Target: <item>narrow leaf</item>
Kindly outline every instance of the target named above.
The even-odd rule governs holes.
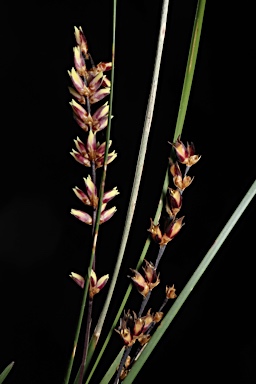
[[[103,378],[100,382],[100,384],[108,384],[111,379],[116,372],[116,371],[118,367],[124,352],[125,347],[123,347],[120,351],[106,373]]]
[[[11,362],[3,371],[0,375],[0,384],[2,384],[5,379],[11,370],[14,364],[14,362]]]

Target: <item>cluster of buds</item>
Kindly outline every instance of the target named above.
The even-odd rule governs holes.
[[[77,162],[87,167],[91,167],[93,161],[96,169],[102,167],[104,164],[104,158],[106,147],[106,143],[99,144],[96,140],[96,133],[90,130],[88,136],[87,142],[85,145],[83,142],[78,136],[75,141],[76,151],[74,148],[70,153]],[[116,152],[112,151],[111,153],[108,153],[107,164],[111,163],[117,156]],[[109,143],[109,147],[111,146],[112,142],[110,139]]]
[[[98,206],[98,200],[99,200],[96,187],[92,180],[90,175],[84,179],[87,194],[78,187],[72,188],[77,197],[86,205],[91,206],[96,210]],[[116,207],[115,206],[109,209],[106,209],[107,203],[115,197],[119,193],[116,187],[111,190],[104,193],[102,202],[100,220],[100,224],[104,223],[112,217],[116,211]],[[81,221],[87,224],[92,225],[92,217],[87,213],[81,210],[71,209],[71,214],[73,215]]]
[[[88,45],[84,34],[81,27],[75,27],[75,37],[77,45],[74,49],[74,61],[75,69],[74,67],[68,72],[74,87],[75,88],[69,87],[70,92],[80,104],[90,104],[94,104],[109,95],[110,91],[110,80],[102,73],[112,69],[112,62],[106,63],[99,63],[96,67],[94,64],[88,51]],[[108,113],[108,108],[107,104],[100,108],[97,114],[92,117],[90,111],[86,110],[73,100],[72,99],[71,105],[75,114],[75,118],[81,127],[86,131],[90,128],[94,131],[103,129],[101,122],[106,126],[106,117]],[[90,61],[91,68],[87,69],[86,65],[86,61]]]
[[[130,268],[134,275],[133,277],[130,277],[138,291],[142,296],[146,297],[150,291],[151,291],[160,283],[159,274],[157,276],[156,270],[154,266],[151,262],[144,260],[146,264],[144,268],[143,267],[144,273],[144,277],[137,271],[135,270]]]
[[[97,277],[93,269],[91,271],[89,286],[89,297],[92,299],[94,296],[95,295],[101,291],[106,284],[109,278],[109,276],[108,274],[103,276],[99,279],[97,279]],[[74,272],[71,272],[70,277],[82,288],[84,288],[84,282],[85,282],[84,278],[80,275]]]
[[[152,239],[159,244],[160,248],[166,245],[177,235],[181,228],[184,224],[182,222],[184,218],[184,216],[182,217],[178,219],[174,218],[169,224],[166,228],[164,233],[162,234],[159,223],[158,225],[154,224],[153,220],[151,218],[151,225],[149,229],[148,230],[151,234]]]
[[[163,314],[162,312],[158,312],[154,314],[150,314],[151,310],[148,311],[146,315],[142,317],[138,317],[134,311],[131,314],[129,309],[127,313],[124,312],[124,317],[120,319],[120,324],[116,332],[120,334],[125,346],[129,347],[133,345],[137,340],[142,346],[148,342],[150,338],[150,336],[147,332],[153,322],[154,323],[161,321]]]
[[[187,143],[187,148],[182,142],[179,137],[175,143],[170,143],[176,151],[177,160],[175,163],[170,159],[170,172],[173,177],[173,182],[176,188],[177,189],[169,188],[166,200],[166,211],[168,215],[164,231],[162,232],[159,224],[155,225],[151,218],[151,225],[148,230],[151,234],[154,241],[158,243],[160,247],[164,246],[176,236],[184,224],[183,222],[184,216],[180,218],[175,218],[181,209],[182,205],[182,194],[185,188],[189,186],[193,180],[187,173],[191,166],[199,162],[200,156],[195,154],[195,148],[193,143]],[[182,174],[179,163],[186,165],[184,176]]]

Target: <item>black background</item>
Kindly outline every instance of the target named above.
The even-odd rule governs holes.
[[[90,229],[70,215],[70,208],[83,209],[71,189],[76,185],[83,187],[82,179],[89,172],[69,156],[75,136],[85,137],[74,121],[69,103],[71,99],[67,89],[70,83],[67,72],[73,65],[74,25],[83,27],[95,62],[111,61],[112,5],[110,1],[73,2],[69,1],[25,2],[1,4],[1,122],[0,291],[1,317],[0,370],[14,360],[16,365],[5,383],[21,384],[62,383],[71,349],[82,293],[68,276],[71,271],[85,274],[90,252]],[[195,179],[190,188],[185,191],[182,211],[186,224],[179,235],[168,246],[159,268],[163,291],[165,285],[175,284],[178,295],[255,179],[254,110],[254,75],[255,59],[252,10],[238,7],[225,9],[216,3],[207,2],[195,74],[182,137],[184,141],[193,141],[202,160],[190,170]],[[191,380],[200,383],[220,381],[246,383],[256,383],[254,364],[256,355],[254,262],[255,202],[252,202],[237,224],[136,379],[136,383],[172,382],[181,383]],[[118,251],[135,170],[153,68],[161,8],[161,2],[139,1],[121,1],[117,10],[116,67],[111,138],[118,157],[108,168],[107,189],[117,186],[120,194],[113,200],[118,209],[113,218],[100,229],[97,257],[97,275],[110,274]],[[128,284],[129,267],[134,269],[148,234],[149,218],[154,216],[168,160],[178,109],[196,6],[196,1],[171,1],[155,110],[137,207],[116,292],[109,315],[113,317]],[[121,346],[121,340],[114,334],[112,344],[102,364],[107,367]],[[95,298],[93,325],[103,304],[106,291]],[[134,291],[127,306],[137,311],[140,299]],[[147,259],[154,261],[156,247],[152,246]],[[152,294],[152,307],[155,311],[160,303]],[[93,382],[97,384],[102,376],[98,373]],[[106,330],[112,321],[106,320]]]

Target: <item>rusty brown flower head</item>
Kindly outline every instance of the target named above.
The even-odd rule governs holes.
[[[136,341],[137,340],[142,340],[145,333],[149,326],[153,321],[153,317],[148,314],[148,319],[146,320],[147,315],[141,318],[141,317],[138,318],[135,312],[130,313],[129,309],[126,314],[124,311],[124,316],[121,320],[120,318],[120,323],[119,327],[115,331],[120,335],[123,340],[124,344],[127,346],[132,346]],[[146,322],[146,327],[145,325]],[[147,338],[148,340],[148,335]],[[152,321],[151,320],[152,317]]]
[[[192,183],[193,180],[194,179],[189,176],[187,176],[187,175],[183,177],[178,162],[173,163],[170,159],[170,165],[171,163],[170,170],[170,171],[173,177],[173,181],[175,186],[181,191],[182,191],[186,188]]]
[[[171,188],[168,188],[169,192],[169,193],[167,196],[166,206],[166,210],[169,216],[171,217],[175,217],[180,210],[182,205],[182,196],[180,190],[178,189],[175,190]]]
[[[159,275],[156,274],[156,270],[154,266],[151,262],[144,260],[146,264],[147,265],[143,268],[144,272],[144,277],[137,271],[133,269],[130,268],[134,275],[133,277],[129,276],[133,282],[139,293],[143,295],[145,297],[148,295],[149,291],[153,290],[160,282]]]
[[[148,228],[148,232],[150,232],[152,238],[156,243],[160,243],[162,238],[162,233],[160,229],[160,225],[159,224],[155,225],[151,217],[150,220],[151,224],[149,230]]]
[[[155,267],[152,263],[147,261],[148,260],[144,260],[146,265],[145,266],[143,269],[145,274],[145,279],[149,287],[149,290],[151,290],[155,287],[160,283],[159,274],[157,275]]]
[[[175,292],[176,292],[176,288],[175,290],[174,285],[170,286],[172,287],[166,286],[166,298],[169,299],[175,299],[177,296]]]
[[[172,145],[176,152],[177,157],[179,162],[186,165],[186,166],[190,167],[198,162],[201,156],[197,155],[195,155],[195,148],[193,143],[189,144],[188,142],[187,144],[187,148],[180,139],[180,135],[175,143],[169,143]]]
[[[178,234],[184,224],[185,223],[182,223],[184,216],[182,217],[177,219],[173,219],[172,221],[167,227],[164,234],[163,235],[160,244],[160,246],[166,245],[169,242]]]
[[[174,218],[169,225],[168,225],[163,234],[162,233],[159,227],[159,224],[155,225],[151,218],[151,225],[149,229],[148,230],[151,234],[152,237],[154,241],[158,243],[160,247],[167,245],[178,233],[183,225],[184,225],[182,222],[184,218],[184,216],[180,218]]]

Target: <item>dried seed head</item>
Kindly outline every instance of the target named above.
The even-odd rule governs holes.
[[[153,239],[155,241],[158,243],[160,243],[162,238],[162,234],[158,223],[158,225],[155,225],[152,219],[153,218],[150,218],[151,224],[150,229],[149,227],[148,232],[150,232]]]
[[[170,286],[172,287],[166,286],[166,298],[169,299],[175,299],[177,296],[175,292],[176,292],[176,288],[175,290],[174,285]]]

